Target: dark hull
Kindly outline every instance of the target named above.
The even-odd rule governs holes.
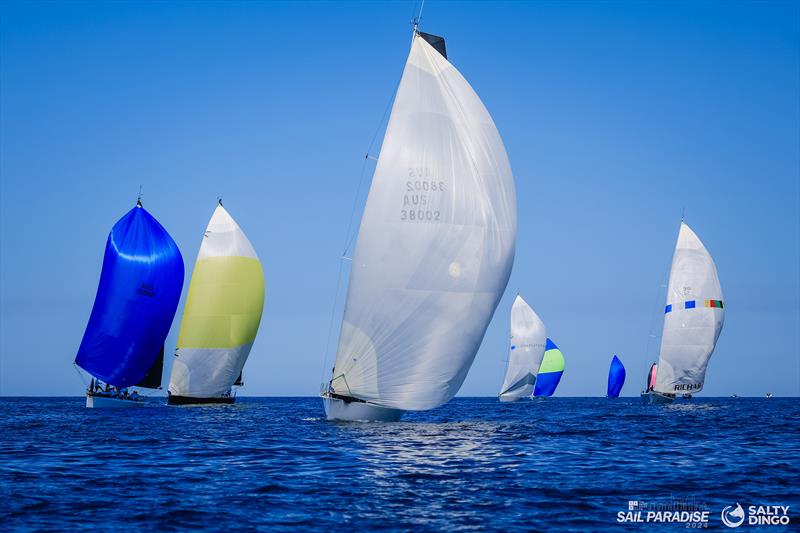
[[[641,392],[640,396],[645,403],[650,404],[672,404],[675,400],[675,395],[667,395],[653,391],[649,391],[647,392]]]
[[[168,405],[189,405],[212,404],[233,404],[235,400],[235,396],[221,397],[209,397],[205,398],[199,397],[192,397],[168,395]]]

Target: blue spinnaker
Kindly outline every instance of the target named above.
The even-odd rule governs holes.
[[[553,395],[562,377],[565,366],[565,360],[563,354],[551,339],[547,337],[544,355],[535,384],[533,395],[537,397],[548,397]]]
[[[560,381],[563,372],[553,372],[555,373],[540,374],[538,375],[534,391],[534,396],[539,397],[549,397],[553,395]]]
[[[624,383],[626,374],[625,369],[622,363],[616,355],[614,355],[610,365],[608,379],[607,396],[613,398],[618,397]]]
[[[100,380],[118,387],[134,386],[143,379],[160,354],[174,317],[182,289],[184,273],[183,259],[176,244],[167,232],[142,206],[138,204],[114,225],[108,237],[99,285],[92,312],[75,361],[82,368]]]

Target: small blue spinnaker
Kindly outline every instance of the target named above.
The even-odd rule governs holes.
[[[616,355],[614,355],[610,365],[609,373],[608,377],[607,396],[613,398],[618,397],[624,383],[626,374],[625,369],[622,363]]]

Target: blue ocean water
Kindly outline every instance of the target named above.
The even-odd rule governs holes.
[[[726,505],[789,505],[795,529],[800,523],[800,399],[704,398],[670,406],[644,406],[639,399],[558,398],[502,404],[493,398],[459,398],[431,412],[409,413],[400,423],[328,423],[318,398],[239,398],[235,406],[166,407],[160,399],[138,410],[85,410],[83,398],[0,398],[0,530],[128,529],[132,531],[341,529],[370,530],[499,530],[506,531],[639,529],[636,525],[617,523],[617,514],[637,502],[703,506],[710,511],[708,528],[721,529],[720,512]]]

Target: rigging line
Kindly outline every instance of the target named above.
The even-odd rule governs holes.
[[[649,356],[650,345],[653,338],[657,338],[661,336],[654,335],[654,330],[659,314],[663,314],[663,309],[658,308],[656,309],[660,309],[660,312],[655,310],[651,316],[651,320],[648,332],[648,335],[645,348],[645,355]],[[671,269],[671,261],[670,261],[663,274],[661,278],[662,280],[668,277]],[[660,295],[665,285],[659,285],[658,290]],[[668,279],[666,286],[668,289]]]
[[[325,373],[328,366],[330,345],[336,312],[341,284],[341,280],[343,267],[343,261],[339,259],[338,264],[339,264],[335,294],[331,310],[328,329],[321,373],[321,383],[325,384]]]
[[[645,353],[648,354],[650,349],[651,339],[657,339],[663,337],[659,335],[654,334],[655,323],[658,317],[658,313],[654,313],[652,316],[646,344]],[[672,266],[672,260],[670,260],[661,279],[666,279],[666,283],[658,288],[660,289],[669,289],[669,276]],[[685,207],[682,207],[681,224],[684,221]],[[663,315],[663,312],[659,313]]]
[[[412,22],[412,27],[415,19],[415,13],[418,13],[417,7],[419,3],[419,0],[414,0],[412,3],[412,10],[411,14],[410,19]]]
[[[88,383],[85,379],[78,368],[77,364],[73,362],[73,367],[86,388],[88,389]]]
[[[651,319],[645,350],[645,354],[649,354],[650,347],[652,339],[657,339],[662,337],[662,335],[655,335],[654,332],[655,324],[660,313],[663,317],[664,312],[659,310],[659,313],[654,312]],[[669,286],[669,276],[672,266],[672,262],[671,259],[664,273],[661,278],[662,280],[666,279],[666,283],[658,288],[660,293],[665,287],[668,291]],[[684,209],[682,206],[681,224],[684,220]],[[660,352],[656,359],[660,358]]]
[[[412,35],[411,44],[413,45],[414,41],[419,33],[419,27],[425,0],[422,0],[419,11],[417,16],[412,18],[411,22],[412,28]]]
[[[362,164],[361,170],[355,196],[354,197],[345,237],[345,239],[341,255],[346,256],[351,243],[352,243],[353,237],[351,236],[353,223],[356,210],[358,206],[361,190],[366,172],[367,162],[369,159],[369,151],[372,147],[371,143],[369,148]]]
[[[343,250],[340,257],[334,301],[332,305],[329,327],[323,361],[321,381],[325,382],[325,370],[328,365],[328,361],[331,338],[341,285],[343,265],[342,257],[348,257],[347,251],[355,239],[352,229],[355,213],[359,203],[360,194],[366,172],[367,163],[371,158],[370,154],[381,130],[394,100],[400,85],[405,67],[404,67],[387,102],[380,121],[374,132],[370,142],[364,159],[362,163],[361,172],[348,223]]]
[[[371,139],[364,159],[362,163],[360,175],[350,214],[346,233],[341,255],[338,262],[339,266],[334,300],[332,306],[324,357],[321,377],[324,383],[325,370],[328,365],[329,353],[331,338],[341,285],[342,272],[343,266],[343,258],[347,258],[347,252],[355,238],[352,229],[356,211],[358,206],[367,166],[369,159],[373,159],[370,155],[378,135],[381,130],[398,88],[401,80],[398,80],[385,108],[380,121]]]
[[[419,8],[418,12],[416,8],[418,4],[416,0],[413,5],[411,23],[415,33],[417,32],[420,21],[421,21],[422,13],[424,6],[425,0],[421,0],[419,3]],[[415,17],[414,15],[415,11],[417,13]]]
[[[400,77],[395,85],[394,89],[391,93],[378,125],[374,132],[370,142],[361,168],[361,172],[349,219],[343,251],[341,255],[347,256],[347,251],[352,244],[356,235],[352,232],[355,213],[358,206],[360,195],[366,172],[367,162],[371,159],[378,160],[370,155],[377,139],[378,135],[382,129],[402,79],[402,72]]]

